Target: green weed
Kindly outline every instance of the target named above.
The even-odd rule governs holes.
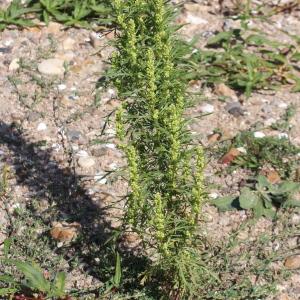
[[[290,178],[298,166],[299,162],[298,155],[300,149],[294,145],[286,138],[271,137],[255,138],[253,131],[246,131],[237,135],[232,142],[231,147],[237,148],[242,147],[246,149],[246,153],[242,153],[235,158],[232,163],[234,166],[249,169],[258,174],[263,167],[274,168],[279,173],[282,178]]]
[[[197,222],[204,199],[203,175],[204,159],[202,147],[192,145],[191,136],[186,127],[187,121],[183,114],[189,104],[186,93],[187,80],[184,74],[185,66],[180,63],[189,50],[176,36],[176,27],[170,24],[174,11],[161,0],[145,1],[130,1],[126,3],[116,0],[114,6],[119,31],[115,45],[117,49],[112,58],[112,67],[108,75],[118,91],[122,104],[116,114],[116,123],[117,135],[120,141],[119,146],[124,152],[128,161],[129,181],[131,191],[127,199],[123,230],[136,232],[142,240],[144,255],[150,256],[153,261],[142,276],[142,282],[149,282],[158,276],[161,280],[162,289],[171,297],[184,297],[196,293],[196,283],[203,271],[199,254],[195,247]],[[195,284],[189,284],[192,277]]]
[[[250,31],[246,25],[239,29],[234,29],[227,31],[220,32],[208,40],[206,45],[206,49],[202,50],[198,49],[192,56],[189,63],[193,66],[195,79],[200,79],[204,81],[206,85],[214,85],[222,82],[234,89],[244,93],[248,98],[254,90],[265,89],[274,89],[283,85],[292,85],[292,91],[297,92],[300,88],[300,78],[296,68],[299,61],[299,45],[291,45],[268,39],[263,32]],[[247,25],[248,16],[244,21]]]
[[[300,202],[295,195],[300,189],[300,184],[295,182],[288,181],[284,181],[278,184],[271,184],[265,176],[260,175],[255,180],[251,187],[246,187],[242,188],[239,197],[233,196],[227,196],[214,200],[213,204],[217,206],[220,210],[228,210],[236,208],[241,208],[247,210],[249,209],[253,211],[255,218],[259,218],[263,216],[271,218],[275,218],[277,209],[281,207],[285,208],[290,207],[300,207]]]
[[[37,18],[43,21],[47,24],[52,20],[58,22],[63,23],[67,26],[73,26],[90,27],[92,23],[98,25],[107,25],[112,23],[110,2],[106,0],[86,0],[82,1],[76,0],[29,0],[25,1],[17,0],[13,0],[13,1],[8,8],[4,10],[0,10],[0,31],[11,25],[15,25],[23,27],[34,26],[33,17]]]

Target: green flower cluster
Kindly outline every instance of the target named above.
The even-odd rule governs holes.
[[[204,166],[204,156],[202,147],[193,145],[191,135],[187,129],[187,120],[184,113],[189,104],[186,94],[187,81],[183,75],[187,71],[181,61],[189,50],[176,36],[176,27],[172,25],[173,9],[162,0],[130,0],[126,1],[114,0],[113,5],[116,13],[117,31],[117,37],[115,43],[116,50],[111,59],[112,66],[109,75],[118,91],[122,104],[116,114],[116,125],[117,135],[120,141],[119,145],[126,155],[129,169],[129,182],[131,191],[128,199],[124,221],[124,226],[143,236],[143,244],[147,247],[155,250],[158,257],[158,262],[180,253],[193,244],[196,233],[198,215],[200,214],[204,196],[203,172]]]

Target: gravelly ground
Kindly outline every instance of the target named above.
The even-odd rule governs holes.
[[[55,23],[51,23],[49,27],[35,28],[21,30],[7,29],[0,34],[0,166],[10,165],[13,175],[10,180],[11,196],[8,205],[11,212],[16,205],[24,207],[34,198],[38,198],[41,211],[46,207],[53,205],[59,208],[56,222],[64,220],[81,222],[85,233],[92,230],[94,235],[108,227],[115,227],[119,224],[115,217],[121,214],[120,209],[107,207],[126,193],[127,187],[119,177],[113,175],[103,178],[107,171],[119,170],[124,164],[121,153],[116,149],[113,124],[108,117],[118,104],[114,90],[103,91],[95,88],[97,82],[105,69],[107,60],[112,50],[107,44],[112,37],[111,33],[97,37],[84,29],[66,29]],[[278,120],[289,104],[296,105],[297,112],[291,121],[292,128],[288,135],[292,142],[300,146],[300,94],[291,92],[286,87],[276,92],[261,91],[253,94],[248,100],[242,101],[242,108],[247,112],[243,116],[235,117],[226,111],[226,103],[219,101],[214,91],[208,89],[203,92],[205,99],[194,108],[191,114],[198,114],[207,103],[213,105],[214,110],[212,114],[195,122],[190,128],[198,134],[205,145],[214,128],[219,128],[228,139],[242,130],[246,130],[258,120],[267,126],[272,120]],[[196,34],[202,37],[198,45],[203,45],[205,41],[205,33],[221,30],[225,23],[229,26],[238,26],[230,23],[221,13],[216,1],[191,1],[185,5],[185,9],[178,19],[179,23],[192,23],[184,27],[182,34],[188,39]],[[248,217],[244,212],[230,212],[219,214],[215,208],[206,206],[205,210],[208,232],[213,238],[220,238],[219,233],[226,234]],[[296,35],[300,35],[300,10],[289,14],[280,13],[271,19],[276,25],[266,25],[256,21],[252,26],[262,27],[272,37],[282,40],[288,38],[278,29],[283,29]],[[57,58],[68,63],[67,71],[64,75],[50,76],[40,74],[37,68],[40,62],[49,58]],[[296,270],[292,277],[280,286],[282,293],[279,299],[300,299],[300,273]],[[212,191],[220,194],[236,190],[237,184],[245,174],[239,170],[237,174],[214,176],[214,182],[223,186],[222,190]],[[0,243],[6,238],[5,229],[8,224],[4,203],[0,203]],[[248,235],[271,230],[273,224],[266,220],[260,220]],[[81,280],[84,287],[94,284],[93,278],[76,271],[74,275],[74,287]],[[206,170],[208,179],[224,167],[214,162]],[[277,135],[281,133],[267,129],[263,132],[268,135]],[[13,62],[22,59],[23,67],[18,69]],[[223,1],[224,11],[233,4],[229,1]],[[300,215],[295,213],[294,220]],[[299,239],[296,245],[299,251]]]

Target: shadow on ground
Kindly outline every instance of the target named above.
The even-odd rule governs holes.
[[[0,121],[0,145],[5,146],[9,151],[10,157],[7,157],[7,164],[14,168],[17,184],[27,186],[30,193],[30,198],[35,199],[46,199],[50,208],[54,207],[54,212],[50,213],[51,219],[47,218],[42,215],[37,216],[43,219],[44,223],[48,224],[52,221],[58,221],[65,220],[68,222],[77,222],[81,224],[82,228],[82,233],[79,239],[68,247],[68,253],[75,251],[80,261],[87,265],[86,272],[104,282],[111,279],[114,274],[115,260],[115,247],[116,243],[104,243],[113,237],[110,223],[107,219],[109,207],[100,207],[95,203],[84,188],[77,183],[77,174],[70,168],[62,168],[51,156],[51,150],[44,150],[38,145],[29,141],[24,133],[17,126]],[[137,257],[128,253],[123,253],[123,277],[128,277],[124,286],[126,292],[134,291],[140,287],[136,279],[139,274],[143,272],[147,261],[144,257]],[[95,258],[101,258],[101,263],[95,267]],[[36,214],[34,207],[26,207],[31,210],[33,214]],[[155,289],[153,286],[150,293],[155,293]]]

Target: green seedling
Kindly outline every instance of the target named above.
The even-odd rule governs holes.
[[[271,40],[266,37],[263,33],[253,33],[245,28],[243,29],[234,29],[227,31],[221,32],[209,39],[204,50],[198,49],[192,56],[189,62],[194,67],[194,75],[196,79],[205,79],[206,84],[210,85],[214,85],[222,82],[234,89],[245,93],[246,97],[250,96],[254,90],[263,89],[274,89],[281,85],[292,84],[294,93],[299,90],[300,78],[297,72],[297,65],[294,63],[299,62],[299,51],[298,47]]]
[[[107,25],[111,24],[113,20],[111,16],[111,6],[109,1],[105,0],[87,0],[83,1],[63,0],[29,0],[24,2],[20,0],[14,0],[6,10],[0,10],[0,31],[11,25],[16,25],[22,27],[34,26],[34,24],[31,20],[33,16],[43,21],[47,24],[51,21],[61,22],[67,26],[73,26],[90,27],[92,23],[99,25]]]
[[[239,134],[235,137],[231,145],[231,147],[237,148],[242,147],[246,149],[246,153],[242,153],[233,160],[232,165],[252,170],[257,174],[264,166],[274,168],[279,173],[282,178],[290,178],[297,167],[299,163],[299,158],[298,156],[300,149],[294,145],[286,138],[271,137],[255,138],[254,133],[250,131],[246,131]]]
[[[278,184],[271,184],[265,176],[260,175],[255,180],[253,187],[243,187],[239,196],[227,196],[213,200],[213,204],[223,211],[236,208],[248,210],[252,210],[255,218],[259,218],[263,216],[270,218],[275,218],[278,208],[283,207],[283,208],[290,207],[300,207],[300,200],[296,198],[295,194],[300,190],[300,184],[295,182],[288,181],[284,181]]]
[[[32,262],[25,262],[17,260],[13,260],[5,259],[4,263],[12,265],[23,275],[25,280],[21,282],[16,281],[13,277],[8,275],[4,275],[0,276],[0,282],[5,284],[9,287],[4,288],[0,288],[0,295],[6,296],[7,295],[11,295],[18,292],[21,293],[25,289],[29,289],[31,294],[38,293],[41,299],[62,299],[66,294],[65,290],[65,286],[66,274],[62,272],[57,273],[55,277],[52,280],[46,279],[43,270],[36,264]]]

